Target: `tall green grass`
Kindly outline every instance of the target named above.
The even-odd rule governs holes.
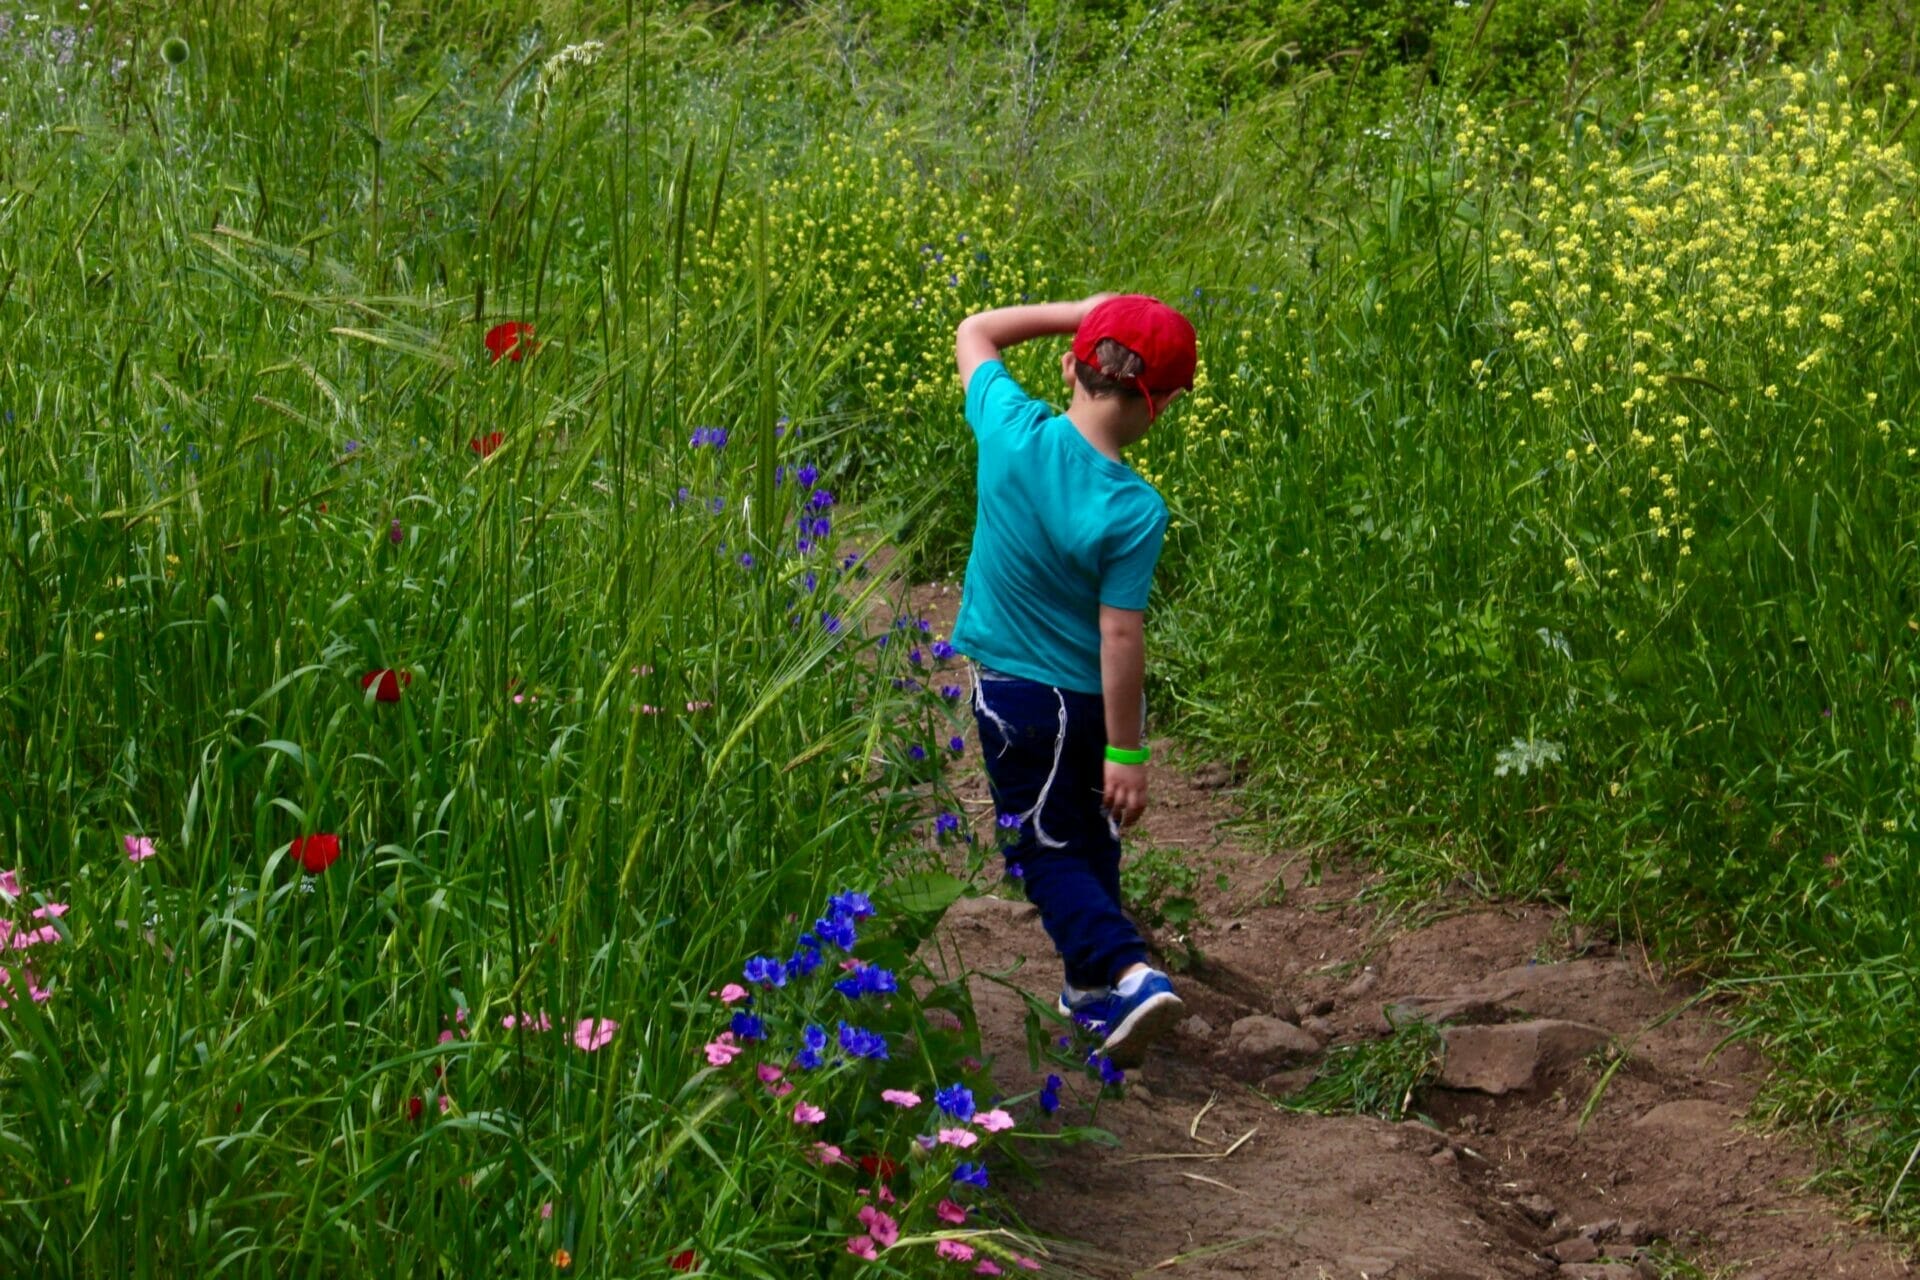
[[[5,564],[0,569],[2,867],[71,907],[34,972],[55,994],[0,1014],[0,1144],[10,1265],[63,1274],[452,1268],[550,1272],[558,1247],[590,1267],[657,1275],[680,1248],[744,1275],[832,1265],[814,1233],[843,1216],[815,1179],[783,1180],[781,1141],[695,1084],[711,987],[831,890],[913,864],[919,771],[901,758],[900,724],[937,725],[897,647],[853,659],[876,585],[842,560],[907,527],[940,567],[956,563],[971,512],[970,455],[950,371],[951,324],[980,306],[1122,286],[1180,298],[1201,326],[1205,380],[1139,455],[1176,512],[1154,623],[1155,697],[1192,737],[1259,762],[1265,805],[1317,839],[1358,841],[1410,889],[1452,879],[1556,897],[1741,979],[1754,1032],[1790,1066],[1782,1113],[1844,1120],[1863,1186],[1895,1218],[1911,1212],[1914,1183],[1894,1181],[1920,1127],[1912,1081],[1913,466],[1909,113],[1857,60],[1795,79],[1761,46],[1632,48],[1567,102],[1501,112],[1445,73],[1394,111],[1359,110],[1352,77],[1303,74],[1218,106],[1169,90],[1180,45],[1072,48],[1040,22],[881,42],[825,9],[792,20],[471,4],[434,7],[162,6],[103,14],[66,63],[43,30],[12,29],[0,106],[0,294]],[[619,1019],[601,1051],[500,1032],[504,1013]],[[798,550],[796,465],[839,495],[832,553]],[[297,875],[287,842],[325,829],[347,852],[324,876]],[[482,335],[503,319],[534,325],[532,359],[490,362]],[[397,705],[370,701],[361,674],[394,666],[414,675]],[[1037,344],[1014,364],[1041,391],[1057,355]],[[128,863],[122,835],[153,837],[155,858]]]

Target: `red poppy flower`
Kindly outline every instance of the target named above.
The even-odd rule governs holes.
[[[504,358],[517,362],[533,349],[533,326],[527,322],[510,321],[491,327],[485,336],[485,343],[495,363]]]
[[[361,686],[364,690],[378,682],[374,698],[380,702],[394,703],[400,701],[402,685],[411,686],[411,673],[407,671],[396,671],[392,669],[380,669],[367,672],[361,677]]]
[[[292,841],[290,851],[293,858],[309,873],[318,874],[330,867],[339,856],[339,838],[333,834],[317,834],[297,837]]]
[[[670,1257],[669,1265],[672,1270],[680,1272],[692,1272],[696,1270],[698,1265],[694,1250],[688,1249]]]
[[[424,1110],[424,1106],[422,1098],[416,1095],[410,1098],[407,1104],[407,1114],[409,1121],[416,1123],[420,1121]]]
[[[500,446],[503,441],[503,433],[496,431],[483,436],[470,439],[468,448],[484,459],[491,456]]]
[[[867,1155],[860,1158],[859,1163],[863,1171],[884,1181],[889,1181],[898,1172],[899,1164],[890,1157]]]

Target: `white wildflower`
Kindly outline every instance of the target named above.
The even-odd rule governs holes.
[[[1555,741],[1515,738],[1509,747],[1502,749],[1496,753],[1495,777],[1503,777],[1514,771],[1524,777],[1532,770],[1543,770],[1545,765],[1560,762],[1564,752],[1563,745]]]

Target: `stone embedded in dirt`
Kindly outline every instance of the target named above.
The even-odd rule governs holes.
[[[1429,1157],[1429,1163],[1437,1168],[1451,1168],[1457,1165],[1458,1158],[1454,1150],[1448,1148],[1437,1152]]]
[[[1514,1201],[1515,1206],[1526,1216],[1538,1225],[1545,1226],[1552,1223],[1556,1214],[1555,1206],[1546,1196],[1536,1193],[1521,1196]]]
[[[1448,995],[1417,995],[1404,998],[1388,1006],[1385,1016],[1391,1028],[1418,1021],[1436,1025],[1450,1023],[1478,1023],[1497,1022],[1508,1013],[1506,1007],[1481,995],[1468,993]]]
[[[1563,1263],[1581,1263],[1593,1261],[1600,1257],[1600,1247],[1590,1238],[1584,1235],[1577,1235],[1573,1237],[1550,1246],[1547,1251],[1555,1260]]]
[[[1302,1091],[1312,1083],[1316,1075],[1316,1070],[1308,1066],[1274,1073],[1262,1079],[1258,1087],[1262,1093],[1275,1098],[1284,1098]]]
[[[1324,1016],[1331,1013],[1336,1006],[1332,999],[1324,997],[1301,1000],[1295,1006],[1295,1022],[1302,1022],[1307,1018]]]
[[[1617,1219],[1607,1218],[1599,1220],[1582,1226],[1577,1233],[1581,1236],[1599,1243],[1606,1243],[1617,1238],[1621,1227]]]
[[[1418,1120],[1405,1120],[1397,1126],[1401,1147],[1427,1156],[1447,1146],[1447,1138],[1443,1133]]]
[[[1371,967],[1367,967],[1342,989],[1342,996],[1349,1001],[1362,999],[1372,991],[1379,981],[1379,972]]]
[[[1555,1274],[1562,1280],[1641,1280],[1657,1276],[1657,1271],[1636,1265],[1637,1264],[1613,1263],[1591,1263],[1562,1265]]]
[[[1251,1062],[1266,1062],[1313,1055],[1320,1051],[1321,1041],[1291,1023],[1266,1015],[1250,1015],[1235,1022],[1228,1031],[1226,1049],[1229,1054]]]
[[[1732,1109],[1719,1102],[1698,1098],[1677,1100],[1658,1105],[1632,1122],[1634,1128],[1663,1129],[1685,1134],[1696,1133],[1705,1136],[1730,1129],[1735,1118]]]
[[[1336,1028],[1327,1018],[1313,1016],[1301,1020],[1299,1026],[1319,1040],[1324,1043],[1334,1038]]]
[[[1214,1030],[1213,1025],[1200,1015],[1194,1015],[1185,1019],[1176,1026],[1176,1032],[1188,1038],[1205,1041],[1213,1038]]]
[[[1232,785],[1236,780],[1236,769],[1232,764],[1225,762],[1210,762],[1193,771],[1189,779],[1192,786],[1199,790],[1217,790]]]
[[[1664,1233],[1657,1225],[1641,1220],[1636,1219],[1627,1221],[1621,1224],[1618,1231],[1618,1238],[1631,1245],[1646,1246],[1664,1237]]]
[[[1023,922],[1037,918],[1037,909],[1031,903],[984,895],[955,900],[948,909],[945,919],[951,923],[977,929],[987,929],[994,921]]]
[[[1603,1028],[1562,1020],[1538,1020],[1492,1026],[1463,1026],[1443,1030],[1444,1055],[1438,1082],[1443,1087],[1498,1095],[1532,1089],[1548,1075],[1575,1062],[1608,1042],[1612,1035]]]

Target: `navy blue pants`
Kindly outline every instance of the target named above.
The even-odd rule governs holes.
[[[1009,864],[1020,869],[1028,897],[1063,960],[1067,982],[1077,988],[1106,987],[1127,967],[1148,960],[1144,941],[1121,906],[1119,837],[1103,806],[1106,735],[1103,698],[1014,677],[976,674],[974,708],[984,760],[998,816],[1022,820],[1015,841],[1001,830]]]

